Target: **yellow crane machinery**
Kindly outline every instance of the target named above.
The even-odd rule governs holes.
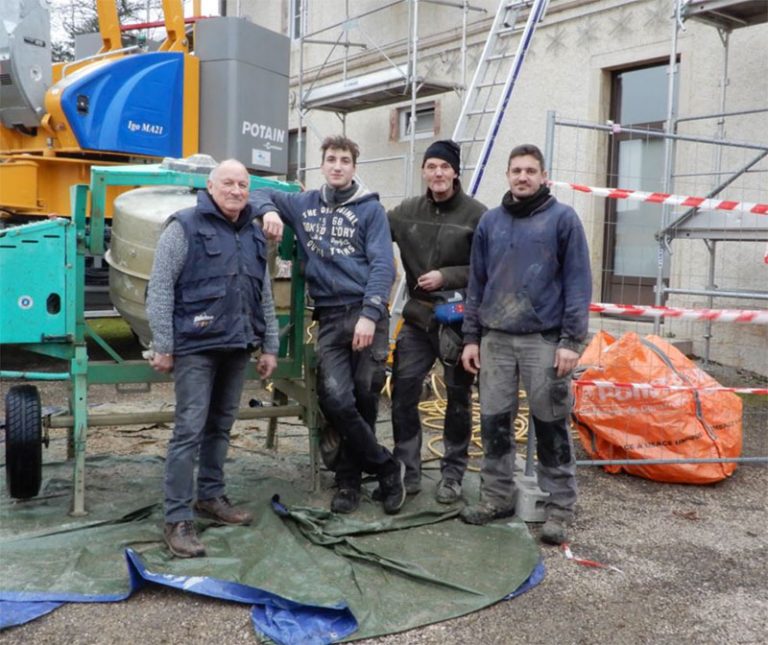
[[[115,0],[96,0],[102,48],[92,55],[67,63],[52,63],[49,6],[38,0],[0,0],[0,164],[0,215],[24,218],[54,214],[70,215],[69,186],[89,183],[91,165],[155,162],[164,157],[182,158],[202,151],[220,159],[234,156],[258,174],[283,174],[287,165],[287,127],[289,39],[238,18],[184,19],[182,0],[162,0],[165,39],[154,52],[123,45]],[[111,216],[111,200],[125,188],[113,187],[107,201],[107,216]],[[232,86],[258,86],[258,95],[245,90],[221,91]],[[195,23],[189,36],[186,30],[187,21]],[[207,110],[207,126],[201,128]],[[190,34],[196,49],[191,51]]]
[[[0,43],[0,68],[4,85],[0,102],[0,208],[7,213],[29,215],[70,214],[69,186],[89,182],[91,165],[134,162],[146,158],[154,160],[158,156],[187,156],[198,151],[199,61],[189,53],[181,0],[163,0],[166,37],[153,61],[121,45],[121,31],[115,0],[96,0],[102,46],[95,55],[69,63],[51,64],[50,32],[48,10],[44,3],[16,3],[19,12],[10,28],[6,23],[4,38]],[[152,141],[131,141],[120,138],[119,132],[108,132],[127,111],[142,112],[137,103],[145,99],[140,88],[129,89],[123,74],[169,77],[168,70],[159,71],[157,67],[167,67],[174,58],[179,90],[166,110],[167,117],[180,112],[179,132],[169,132],[171,141],[156,148],[165,155],[156,155]],[[165,124],[134,118],[138,128],[165,128]],[[125,112],[121,115],[114,114],[120,101]],[[156,107],[148,104],[143,111],[153,111]]]

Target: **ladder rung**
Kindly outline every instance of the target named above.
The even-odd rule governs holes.
[[[453,139],[458,143],[476,143],[484,141],[484,139],[482,138],[456,138],[458,139]]]
[[[516,57],[515,54],[511,52],[506,52],[508,53],[498,54],[492,55],[487,58],[486,61],[491,61],[502,60]]]
[[[519,29],[516,25],[512,25],[498,30],[494,33],[498,37],[506,37],[512,34]]]
[[[505,84],[505,81],[493,81],[495,82],[480,83],[476,84],[473,88],[478,90],[491,87],[502,86]]]
[[[533,4],[533,0],[511,0],[505,5],[505,9],[525,8]]]
[[[485,114],[491,114],[495,113],[495,108],[493,109],[488,109],[470,110],[466,112],[467,117],[468,116],[473,116]]]

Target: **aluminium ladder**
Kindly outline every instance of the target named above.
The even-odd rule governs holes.
[[[466,191],[473,196],[477,193],[507,106],[538,23],[543,19],[549,0],[500,0],[493,23],[463,103],[452,137],[458,143],[464,148],[462,155],[462,171],[472,171],[472,177]],[[519,15],[525,8],[530,8],[527,21],[515,53],[507,52],[508,37],[513,33]],[[496,105],[492,108],[492,101],[495,97]]]

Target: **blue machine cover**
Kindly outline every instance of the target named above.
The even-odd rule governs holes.
[[[180,157],[182,153],[184,66],[183,53],[156,52],[123,57],[75,72],[60,83],[62,90],[61,105],[80,147],[84,149],[158,156]]]

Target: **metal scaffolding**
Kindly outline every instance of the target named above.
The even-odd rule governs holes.
[[[552,160],[557,127],[588,129],[611,136],[617,131],[644,137],[663,139],[665,144],[662,193],[675,193],[677,147],[682,142],[711,144],[716,151],[714,166],[710,174],[714,184],[704,197],[712,199],[768,157],[768,142],[727,140],[724,135],[726,118],[768,112],[768,106],[760,105],[748,110],[727,111],[727,91],[729,67],[729,37],[733,30],[768,22],[768,8],[764,0],[676,0],[669,60],[667,117],[663,131],[630,128],[615,124],[601,124],[563,118],[550,111],[548,118],[545,158]],[[718,242],[768,241],[768,219],[757,215],[745,216],[738,221],[724,218],[721,214],[692,207],[673,218],[672,206],[665,203],[662,207],[659,229],[656,234],[658,245],[658,259],[655,292],[655,306],[663,305],[669,294],[705,296],[711,309],[715,298],[737,298],[753,300],[768,300],[768,290],[720,289],[715,283],[715,263]],[[716,113],[687,116],[677,115],[676,97],[679,83],[679,36],[688,20],[695,20],[717,29],[723,46],[722,75],[720,79],[720,110]],[[671,260],[671,245],[675,239],[701,239],[706,245],[708,253],[708,282],[702,289],[669,287],[665,283],[665,272]],[[716,121],[716,132],[710,137],[680,134],[679,124],[708,120]],[[724,171],[722,165],[723,151],[729,148],[743,149],[753,155],[736,169]],[[705,360],[709,361],[712,324],[709,320],[705,336]],[[654,320],[654,333],[660,333],[661,318]]]
[[[672,192],[674,182],[675,138],[680,124],[686,121],[717,118],[717,132],[712,143],[716,145],[717,154],[713,171],[717,183],[705,197],[716,197],[738,178],[751,169],[768,155],[768,145],[754,146],[755,156],[727,178],[722,179],[722,156],[725,145],[747,147],[737,142],[728,142],[724,137],[725,118],[739,114],[727,112],[727,96],[730,34],[733,30],[768,22],[768,8],[763,0],[677,0],[670,57],[670,85],[665,152],[665,192]],[[726,297],[752,299],[768,299],[768,291],[762,292],[733,291],[721,292],[715,282],[716,251],[718,242],[747,240],[768,241],[768,222],[755,216],[753,222],[715,223],[712,212],[703,212],[693,207],[672,221],[670,208],[666,206],[662,208],[662,225],[658,235],[660,256],[665,263],[669,261],[669,246],[672,240],[679,237],[703,239],[708,251],[708,283],[703,291],[672,289],[663,285],[662,262],[657,280],[657,305],[667,294],[678,293],[690,295],[706,294],[708,307],[713,307],[715,297]],[[675,111],[674,90],[678,82],[677,63],[679,34],[687,20],[696,20],[717,28],[723,47],[722,74],[720,84],[720,113],[679,118]],[[709,362],[713,323],[709,321],[705,333],[705,361]],[[768,112],[768,106],[760,106],[749,113]],[[660,321],[656,319],[653,331],[658,332]]]
[[[311,110],[323,110],[337,113],[345,130],[347,115],[354,112],[409,100],[410,106],[408,129],[408,154],[403,157],[367,159],[365,163],[398,160],[404,160],[405,197],[414,193],[413,183],[417,111],[417,101],[422,98],[453,91],[462,91],[466,75],[468,20],[470,12],[485,13],[485,9],[473,6],[466,0],[394,0],[368,11],[350,15],[348,0],[346,1],[345,19],[305,34],[309,4],[305,2],[302,7],[302,27],[299,42],[298,96],[297,104],[298,120],[297,157],[302,158],[304,125],[309,122],[308,115]],[[421,42],[424,37],[420,32],[419,12],[421,4],[437,4],[462,11],[461,34],[461,80],[438,78],[430,69],[420,70]],[[391,10],[395,7],[404,4],[408,7],[408,37],[394,42],[376,43],[372,37],[360,29],[360,19]],[[349,76],[350,51],[354,49],[374,51],[380,53],[379,64],[384,66],[370,73],[356,76]],[[305,69],[305,44],[317,44],[329,46],[330,50],[321,65],[312,71]],[[330,64],[341,65],[341,80],[324,85],[319,82]],[[396,44],[405,45],[405,61],[400,64],[386,53]],[[349,35],[352,27],[360,31],[363,42],[352,42]],[[343,55],[333,61],[333,54],[338,49],[343,49]],[[306,167],[299,167],[299,178],[303,181]]]

